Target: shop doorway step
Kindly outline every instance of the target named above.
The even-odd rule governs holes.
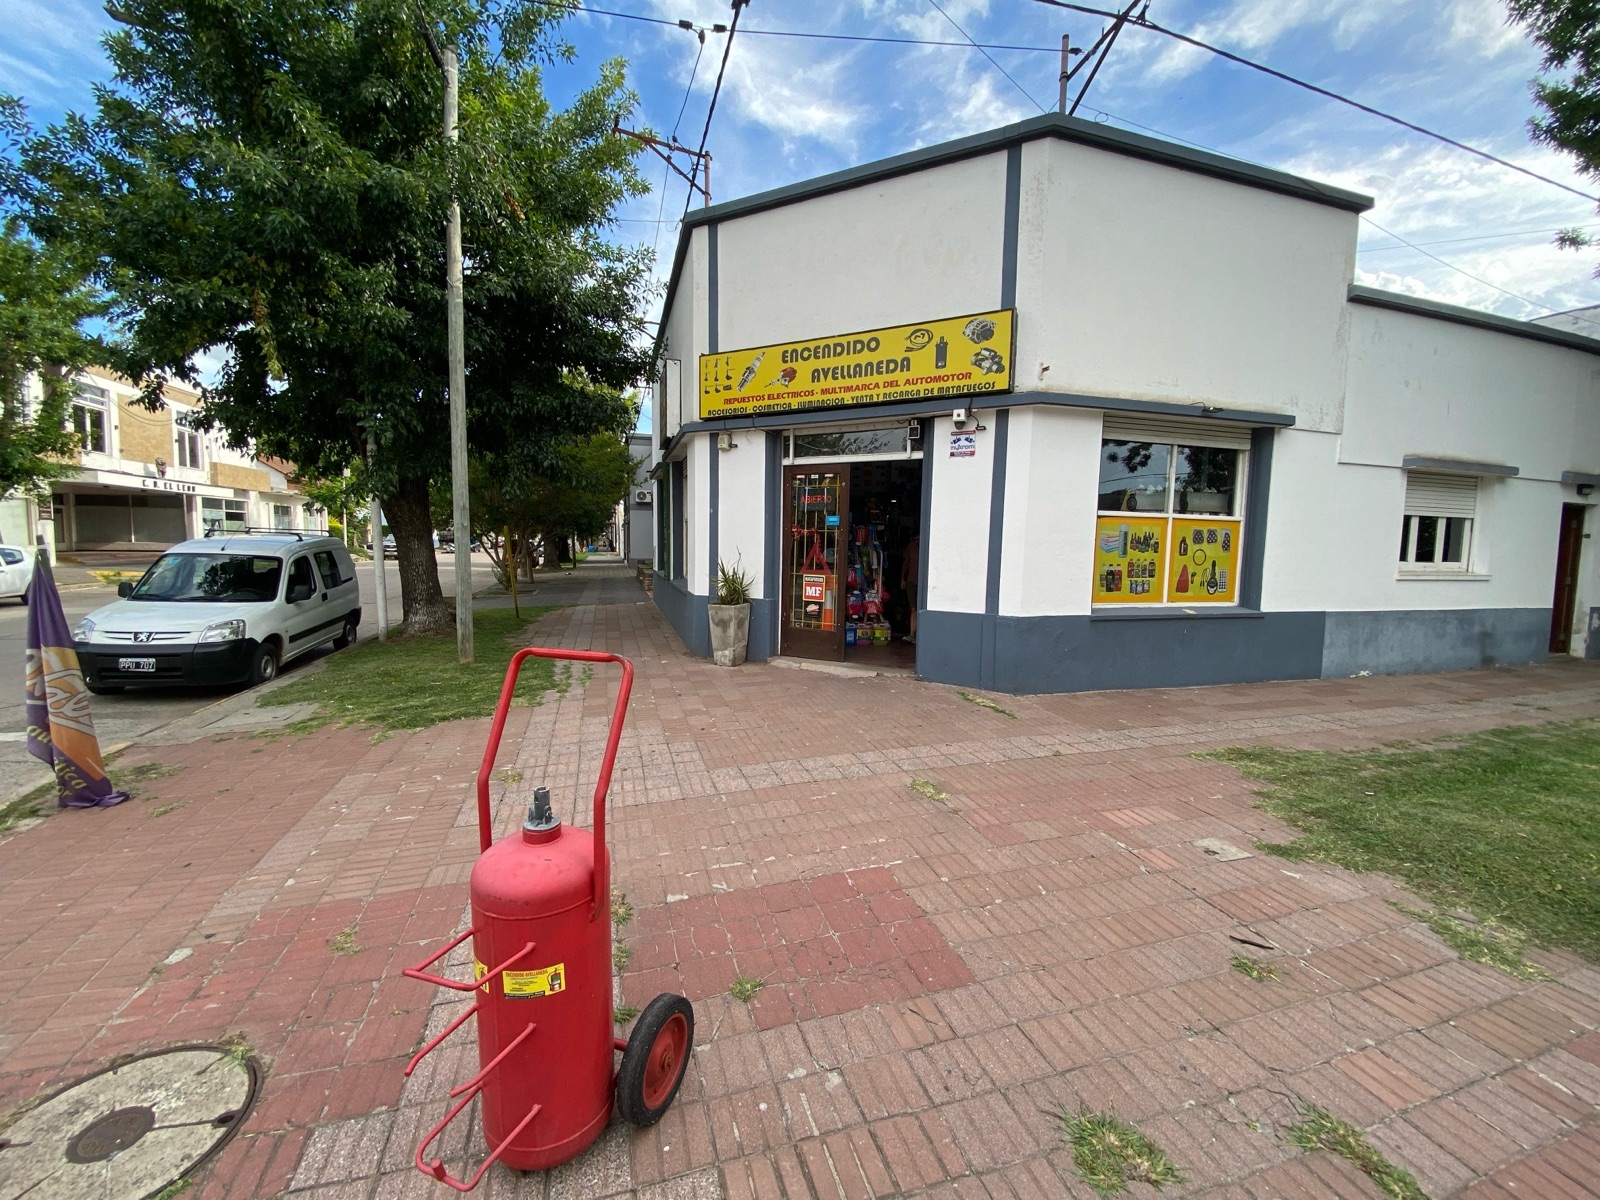
[[[768,660],[770,664],[777,667],[812,671],[846,677],[868,678],[879,677],[915,678],[915,669],[908,667],[904,668],[885,666],[854,664],[810,659],[779,655]]]

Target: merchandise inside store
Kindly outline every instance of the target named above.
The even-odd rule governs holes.
[[[785,579],[782,654],[911,670],[915,668],[915,617],[922,509],[922,458],[906,456],[830,463],[799,461],[785,469]],[[904,456],[907,434],[902,426],[893,432]],[[880,433],[849,434],[853,442]],[[798,436],[790,443],[803,453],[806,447]]]
[[[914,560],[921,517],[921,460],[857,463],[849,466],[849,540],[846,548],[844,660],[915,668],[915,654],[912,627],[915,615],[918,562]]]

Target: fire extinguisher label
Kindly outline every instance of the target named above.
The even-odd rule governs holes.
[[[565,989],[565,972],[563,962],[548,967],[531,971],[507,971],[503,973],[504,996],[508,999],[522,999],[549,996]]]
[[[488,972],[488,969],[484,963],[474,960],[474,976],[475,980],[482,980]],[[488,995],[488,985],[486,983],[479,989]]]

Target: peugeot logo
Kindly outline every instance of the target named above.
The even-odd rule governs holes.
[[[134,643],[148,643],[152,641],[153,637],[153,633],[149,632],[135,632],[133,636]]]

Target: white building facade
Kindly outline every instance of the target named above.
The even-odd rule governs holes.
[[[34,545],[43,533],[53,553],[112,550],[159,550],[206,531],[253,529],[325,529],[325,516],[308,508],[306,498],[290,480],[291,465],[228,448],[223,430],[201,433],[188,424],[200,403],[199,395],[172,383],[163,388],[164,408],[153,412],[137,404],[138,386],[115,373],[91,368],[74,377],[75,393],[68,419],[81,444],[77,472],[52,484],[50,508],[43,511],[29,499],[0,503],[0,538],[11,545]],[[28,383],[37,401],[40,382],[36,377]]]
[[[654,416],[657,499],[655,599],[695,654],[709,653],[706,610],[718,562],[739,563],[756,578],[750,654],[913,662],[920,678],[1021,693],[1433,671],[1542,660],[1551,653],[1600,658],[1600,557],[1591,551],[1600,473],[1600,339],[1352,285],[1359,218],[1369,198],[1245,163],[1055,115],[690,214],[680,237],[661,326]]]

